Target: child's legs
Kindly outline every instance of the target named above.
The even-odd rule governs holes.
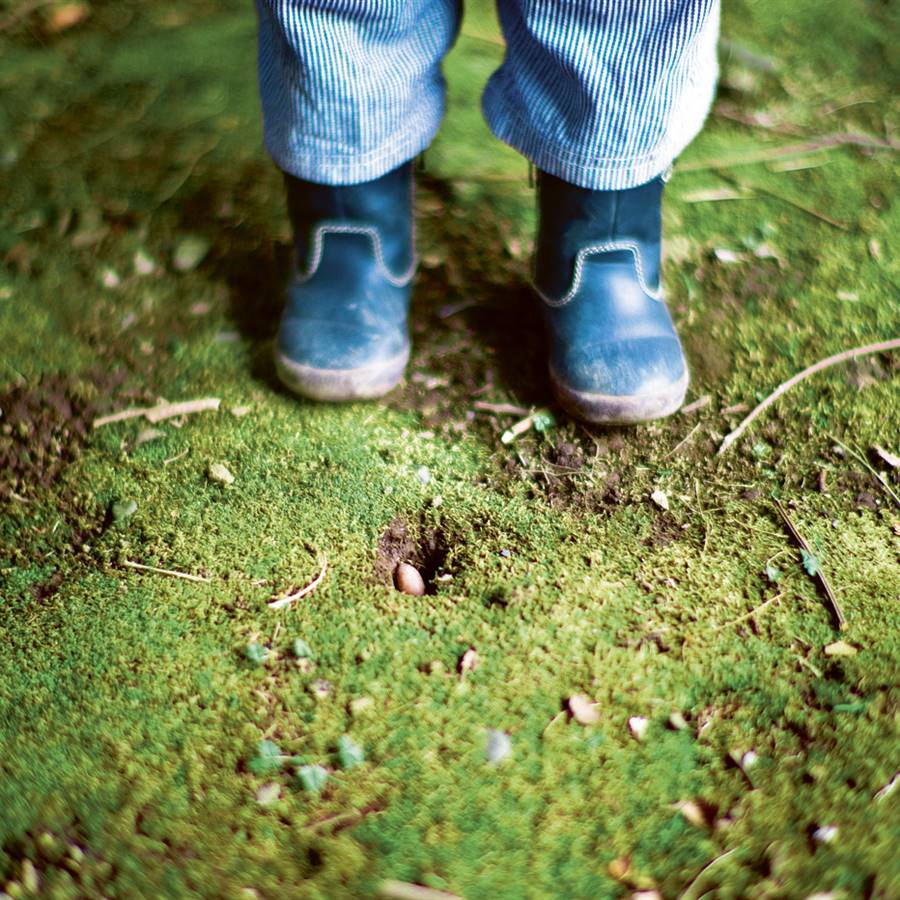
[[[626,189],[646,182],[663,172],[698,132],[711,104],[717,75],[716,45],[719,19],[719,0],[497,0],[507,47],[505,61],[489,82],[483,98],[484,113],[494,133],[526,156],[539,168],[575,185],[596,190]]]
[[[256,0],[259,20],[259,75],[266,146],[279,168],[299,178],[325,184],[350,184],[373,180],[416,156],[430,143],[438,127],[444,109],[444,83],[439,64],[452,43],[459,25],[458,0]]]

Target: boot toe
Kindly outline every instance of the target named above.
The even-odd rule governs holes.
[[[686,363],[679,340],[674,335],[615,341],[577,342],[566,345],[559,345],[550,362],[551,379],[561,404],[569,413],[589,422],[600,423],[630,423],[663,417],[676,411],[684,400],[689,378]]]

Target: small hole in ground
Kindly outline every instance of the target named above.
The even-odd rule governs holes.
[[[430,595],[435,594],[440,583],[439,577],[447,573],[445,568],[451,545],[441,527],[428,526],[412,527],[400,517],[396,517],[381,535],[376,552],[375,576],[378,581],[393,587],[395,570],[400,563],[408,563],[418,570],[425,584],[425,594]]]

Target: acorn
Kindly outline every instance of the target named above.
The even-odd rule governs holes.
[[[394,583],[397,590],[406,594],[414,596],[422,596],[425,592],[425,583],[419,571],[413,566],[407,563],[400,563],[396,568],[394,574]]]

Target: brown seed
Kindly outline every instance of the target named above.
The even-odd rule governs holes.
[[[423,578],[417,569],[408,563],[400,563],[395,570],[394,575],[394,582],[397,590],[409,595],[416,596],[422,596],[425,592],[425,586]]]

